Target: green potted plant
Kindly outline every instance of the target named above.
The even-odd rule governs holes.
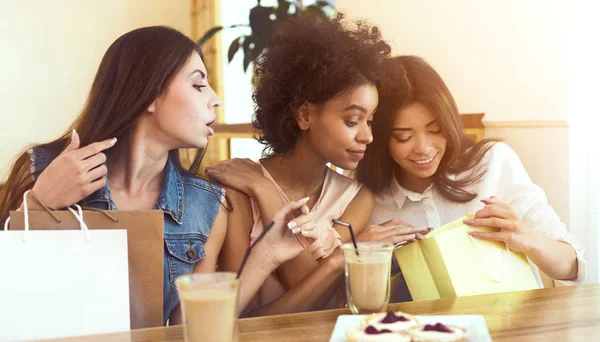
[[[199,39],[198,43],[201,47],[216,34],[221,30],[236,27],[250,27],[252,32],[248,35],[243,35],[233,40],[228,49],[228,61],[231,62],[237,52],[241,49],[244,55],[243,62],[243,68],[245,72],[252,61],[253,62],[262,54],[266,47],[272,34],[276,31],[281,23],[288,17],[302,15],[319,15],[331,17],[335,15],[335,8],[327,1],[316,1],[313,5],[303,6],[301,1],[277,0],[277,6],[267,7],[261,5],[261,0],[257,0],[257,5],[249,11],[249,25],[242,24],[227,26],[218,26],[210,29]]]

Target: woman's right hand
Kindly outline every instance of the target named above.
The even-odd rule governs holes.
[[[60,155],[56,157],[40,175],[33,186],[32,190],[42,202],[52,208],[63,208],[75,204],[105,186],[106,180],[107,168],[104,164],[107,156],[101,152],[115,146],[116,138],[94,143],[81,148],[79,136],[75,130],[73,130],[71,142]],[[32,203],[33,208],[37,207],[36,203]]]
[[[264,176],[262,167],[257,163],[249,159],[235,158],[219,162],[214,165],[206,167],[205,171],[207,175],[211,180],[216,181],[224,185],[235,189],[245,194],[249,197],[255,198],[260,195],[256,191],[268,188],[272,183]],[[275,189],[275,194],[277,193]]]
[[[357,236],[357,241],[362,242],[386,242],[395,244],[401,244],[416,240],[422,239],[431,229],[427,227],[415,227],[406,222],[399,219],[392,219],[379,225],[370,225]]]

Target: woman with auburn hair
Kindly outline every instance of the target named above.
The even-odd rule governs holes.
[[[367,149],[366,154],[357,171],[358,180],[371,187],[375,194],[375,207],[369,223],[376,224],[394,219],[403,221],[405,227],[416,226],[438,227],[469,214],[476,214],[475,219],[464,221],[466,225],[498,228],[499,232],[489,233],[471,232],[471,236],[479,239],[505,242],[513,251],[525,253],[533,263],[534,269],[538,267],[552,278],[569,282],[584,283],[586,276],[586,263],[582,258],[583,250],[547,201],[544,191],[532,182],[516,153],[505,143],[489,140],[476,143],[463,132],[457,106],[445,83],[436,71],[421,58],[413,56],[401,56],[388,60],[382,72],[390,77],[390,86],[380,98],[379,110],[373,125],[374,142]],[[410,298],[403,283],[404,298]]]
[[[254,316],[306,311],[340,306],[342,301],[336,301],[336,291],[343,277],[344,264],[339,245],[350,240],[348,228],[333,223],[334,218],[350,223],[354,228],[359,241],[377,241],[397,238],[392,226],[382,230],[364,230],[373,206],[372,193],[368,188],[329,169],[328,162],[342,169],[355,169],[372,140],[371,121],[378,105],[378,87],[380,83],[380,65],[389,56],[390,48],[382,39],[379,30],[364,23],[347,27],[341,16],[334,20],[308,16],[288,20],[275,34],[258,64],[258,84],[254,92],[255,108],[254,126],[258,130],[259,141],[266,145],[263,158],[257,163],[247,160],[232,160],[207,168],[208,176],[236,190],[229,192],[234,205],[243,209],[229,221],[237,227],[228,229],[219,264],[224,270],[233,270],[238,266],[245,249],[260,233],[273,209],[291,200],[307,197],[310,210],[289,223],[299,240],[295,248],[302,251],[299,256],[280,266],[265,283],[255,301],[249,306],[244,314]],[[396,242],[404,241],[405,235]]]
[[[180,163],[179,148],[204,149],[214,132],[210,126],[216,120],[215,109],[222,103],[209,84],[201,50],[192,40],[174,29],[158,26],[137,29],[121,36],[109,47],[100,64],[84,109],[65,135],[51,142],[33,146],[18,157],[0,193],[0,220],[5,221],[11,211],[20,208],[23,195],[27,190],[33,191],[41,201],[53,208],[62,208],[83,202],[88,206],[105,210],[129,210],[150,209],[161,210],[165,213],[164,226],[165,247],[164,269],[163,322],[179,323],[181,319],[175,282],[178,276],[193,272],[213,272],[226,233],[228,214],[221,204],[226,193],[196,175],[202,156],[199,152],[188,170]],[[239,305],[242,310],[270,273],[282,263],[296,256],[299,252],[290,247],[297,242],[286,226],[288,215],[304,206],[304,202],[298,201],[276,209],[270,217],[275,223],[272,229],[253,251],[241,276]],[[33,201],[28,208],[40,208]]]

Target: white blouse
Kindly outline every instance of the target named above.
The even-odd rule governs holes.
[[[578,284],[586,282],[587,270],[587,263],[583,258],[584,247],[578,242],[575,236],[567,231],[566,226],[560,219],[555,211],[548,203],[545,193],[540,187],[533,183],[515,151],[510,148],[507,144],[498,142],[486,154],[478,165],[471,173],[487,167],[487,171],[481,181],[468,187],[469,191],[477,193],[477,197],[470,202],[462,203],[453,202],[443,197],[431,186],[422,194],[410,191],[400,186],[394,178],[390,188],[384,189],[376,198],[375,208],[370,220],[370,224],[380,224],[394,218],[398,218],[415,226],[424,226],[436,228],[466,215],[474,214],[485,206],[480,199],[496,196],[501,203],[509,204],[519,216],[523,222],[534,230],[552,239],[569,243],[575,250],[578,262],[578,274],[576,279],[572,281],[560,281],[566,284]],[[538,283],[542,286],[537,267],[530,261],[537,275]],[[455,176],[460,179],[461,174]]]

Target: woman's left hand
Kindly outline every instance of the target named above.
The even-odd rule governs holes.
[[[309,210],[306,204],[309,198],[304,198],[298,201],[288,203],[273,216],[273,227],[266,234],[263,241],[256,246],[256,250],[252,253],[259,253],[263,255],[263,260],[269,261],[273,266],[267,269],[274,270],[286,261],[290,260],[300,254],[304,249],[297,239],[295,234],[306,231],[311,232],[314,228],[312,220],[307,219]],[[292,221],[289,221],[290,216],[296,215],[299,211],[302,215],[297,217]],[[295,225],[289,223],[295,221]]]
[[[483,209],[477,212],[474,219],[466,220],[463,222],[469,226],[478,227],[487,227],[500,229],[499,231],[490,233],[478,232],[469,232],[469,235],[481,240],[498,241],[505,242],[509,248],[516,252],[527,253],[531,251],[536,245],[537,234],[520,220],[514,210],[508,205],[503,203],[499,203],[493,195],[492,197],[481,200],[485,205]]]
[[[257,189],[260,189],[270,182],[268,180],[264,175],[261,166],[255,162],[249,159],[241,159],[237,158],[219,162],[215,165],[206,167],[205,171],[209,178],[231,188],[235,189],[245,194],[250,197],[255,197]]]

